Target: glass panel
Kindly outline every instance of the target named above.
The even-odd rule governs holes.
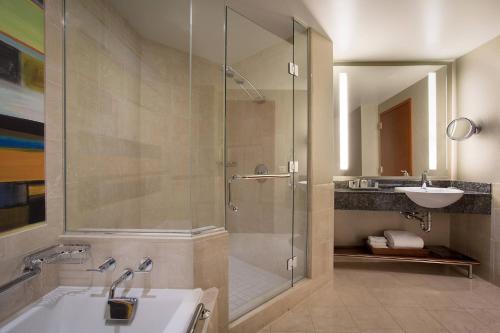
[[[225,44],[225,0],[192,0],[192,47],[191,88],[191,138],[193,148],[191,152],[192,167],[191,198],[193,233],[224,227],[224,214],[225,210],[224,193],[224,166],[224,78]]]
[[[308,38],[307,29],[294,20],[294,62],[298,67],[298,76],[294,77],[294,99],[293,103],[294,107],[294,160],[298,162],[298,172],[294,176],[294,204],[293,239],[293,256],[297,256],[297,266],[293,271],[293,281],[295,282],[300,280],[306,276],[307,262],[307,231],[308,227],[307,214],[307,178],[308,172],[307,165],[308,143]]]
[[[66,102],[66,219],[68,231],[161,231],[190,232],[192,223],[191,206],[192,175],[191,171],[193,143],[190,130],[193,120],[190,108],[190,1],[182,0],[159,1],[155,0],[138,1],[134,0],[73,0],[65,2]]]
[[[233,320],[290,287],[292,278],[291,271],[287,271],[287,259],[291,257],[293,206],[293,177],[262,179],[232,179],[236,175],[271,174],[288,175],[288,161],[293,160],[293,77],[287,72],[287,64],[293,60],[293,37],[291,20],[289,39],[282,39],[228,8],[227,17],[226,119],[226,177],[229,182],[230,199],[234,209],[227,208],[226,226],[230,234],[229,285],[229,305],[230,319]]]

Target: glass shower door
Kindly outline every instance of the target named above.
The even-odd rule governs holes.
[[[229,278],[229,309],[230,321],[237,318],[292,286],[292,271],[287,268],[288,260],[292,258],[294,203],[294,174],[288,162],[293,161],[294,132],[293,87],[294,76],[289,73],[289,63],[293,63],[293,26],[291,20],[289,38],[283,38],[268,31],[228,8],[227,15],[226,77],[226,167],[227,195],[226,227],[230,237]]]

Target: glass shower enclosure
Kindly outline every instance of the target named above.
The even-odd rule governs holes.
[[[307,29],[290,18],[288,25],[276,34],[229,8],[223,0],[68,0],[64,4],[65,120],[65,205],[67,233],[159,233],[185,237],[227,229],[229,236],[229,299],[230,319],[234,320],[291,287],[306,275],[307,254],[308,56]]]
[[[307,211],[307,36],[305,28],[291,19],[288,31],[282,37],[274,34],[233,10],[228,9],[226,19],[226,157],[225,161],[227,190],[226,227],[229,233],[229,319],[234,320],[289,288],[304,276],[306,267]]]

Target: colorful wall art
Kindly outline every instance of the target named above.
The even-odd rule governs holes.
[[[45,215],[44,152],[44,103],[45,75],[44,0],[0,0],[0,232],[44,221]]]

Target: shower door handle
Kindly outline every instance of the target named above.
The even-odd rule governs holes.
[[[260,174],[240,175],[233,175],[231,178],[232,181],[239,180],[260,180],[272,178],[290,178],[292,174],[288,173],[283,173],[285,174]]]
[[[231,210],[235,212],[239,211],[238,210],[238,208],[232,201],[231,190],[231,186],[232,182],[242,180],[262,180],[280,178],[290,178],[292,174],[288,173],[284,173],[282,174],[260,174],[238,175],[233,175],[228,181],[228,205]]]

